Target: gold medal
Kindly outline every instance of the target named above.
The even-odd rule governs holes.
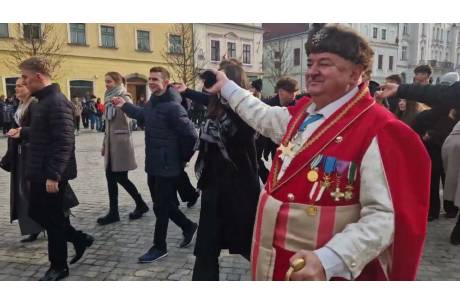
[[[347,185],[345,188],[344,199],[348,201],[352,199],[353,197],[353,186],[351,185]]]
[[[317,181],[319,177],[318,171],[317,169],[313,169],[311,170],[307,173],[307,177],[308,181],[313,183]]]
[[[323,180],[321,183],[321,187],[325,187],[323,188],[328,189],[330,186],[331,185],[330,176],[326,175],[324,175]]]
[[[316,216],[318,209],[316,206],[312,205],[311,205],[307,207],[306,212],[307,210],[307,215],[310,216]]]

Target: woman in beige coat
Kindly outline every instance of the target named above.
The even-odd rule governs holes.
[[[138,168],[137,167],[130,127],[130,119],[119,109],[112,104],[113,99],[119,97],[123,98],[127,102],[132,103],[131,97],[124,87],[121,74],[117,72],[108,72],[105,76],[106,93],[104,98],[105,104],[105,122],[106,126],[104,140],[101,153],[105,160],[105,165],[108,188],[110,207],[108,214],[106,216],[98,218],[97,222],[101,225],[105,225],[119,221],[118,202],[118,184],[122,185],[135,201],[136,206],[133,212],[129,214],[129,219],[138,219],[149,210],[149,209],[134,184],[128,178],[128,171]]]

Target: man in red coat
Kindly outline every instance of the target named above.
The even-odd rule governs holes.
[[[227,100],[230,107],[258,132],[280,144],[265,188],[260,197],[253,237],[251,264],[253,278],[257,280],[325,280],[336,279],[389,280],[414,280],[423,248],[429,199],[430,169],[429,158],[418,136],[371,97],[366,83],[362,83],[362,74],[372,67],[373,52],[366,40],[350,29],[339,26],[326,26],[311,32],[305,47],[308,56],[307,87],[310,96],[299,100],[295,106],[285,108],[268,106],[226,78],[222,72],[216,72],[217,82],[211,90],[220,93]]]

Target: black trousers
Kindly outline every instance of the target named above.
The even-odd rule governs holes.
[[[79,131],[80,129],[80,125],[81,117],[79,116],[75,116],[74,118],[75,130]]]
[[[439,192],[440,188],[440,184],[441,178],[443,183],[445,179],[445,172],[444,172],[440,148],[432,147],[427,147],[428,152],[430,156],[432,163],[431,179],[430,188],[430,199],[429,216],[439,217],[441,205],[440,204],[440,196]]]
[[[84,128],[88,128],[89,122],[89,118],[87,114],[83,114],[83,112],[81,116],[83,126]]]
[[[177,180],[177,190],[181,199],[182,202],[187,202],[191,201],[195,198],[196,190],[191,183],[189,178],[184,169]]]
[[[142,202],[142,198],[137,189],[135,185],[129,180],[127,171],[121,172],[113,172],[111,169],[110,163],[106,171],[106,176],[108,188],[110,207],[110,213],[118,213],[118,183],[126,190],[136,203],[136,206]]]
[[[218,257],[202,256],[196,256],[196,258],[193,270],[192,281],[219,281],[219,268]]]
[[[75,230],[70,223],[69,217],[65,215],[63,206],[64,192],[68,181],[63,181],[59,183],[59,193],[47,193],[45,182],[42,182],[31,182],[30,189],[30,201],[29,216],[43,227],[46,231],[48,235],[48,254],[51,265],[50,267],[57,270],[67,268],[67,242],[77,243],[86,236],[83,232]]]
[[[178,177],[166,177],[154,176],[148,175],[148,185],[154,204],[153,209],[157,219],[156,218],[153,245],[160,250],[166,250],[167,246],[166,241],[168,224],[170,219],[185,232],[191,229],[193,222],[188,219],[178,208],[179,204],[176,196]]]

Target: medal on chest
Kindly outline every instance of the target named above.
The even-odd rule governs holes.
[[[345,189],[344,197],[346,201],[349,201],[353,199],[353,195],[354,183],[356,180],[357,171],[357,167],[356,163],[352,162],[351,162],[349,167],[348,170],[347,177],[348,183]]]
[[[294,156],[294,152],[293,150],[294,144],[290,141],[285,147],[282,143],[278,148],[278,150],[282,152],[281,153],[279,156],[282,160],[287,156],[292,158]]]
[[[307,174],[307,179],[308,181],[313,183],[319,180],[319,174],[318,172],[319,168],[318,167],[320,164],[323,157],[322,155],[318,155],[318,156],[314,158],[312,162],[310,164],[310,169]]]
[[[339,202],[341,199],[345,197],[345,193],[340,191],[340,185],[341,179],[349,164],[349,162],[345,161],[337,160],[336,163],[336,186],[334,191],[330,193],[331,197],[333,197],[335,202]]]
[[[315,205],[322,197],[324,191],[330,187],[331,183],[331,176],[335,169],[336,159],[337,158],[318,155],[312,162],[311,168],[317,169],[322,160],[324,165],[324,173],[321,181],[318,179],[319,173],[315,180],[312,189],[310,190],[309,197],[311,204],[307,208],[307,214],[310,216],[315,216],[317,213],[317,208]],[[319,186],[320,188],[318,193],[316,192]],[[311,182],[309,178],[307,173],[307,179]],[[313,169],[309,173],[312,171],[318,172]],[[312,174],[312,178],[315,176]]]

